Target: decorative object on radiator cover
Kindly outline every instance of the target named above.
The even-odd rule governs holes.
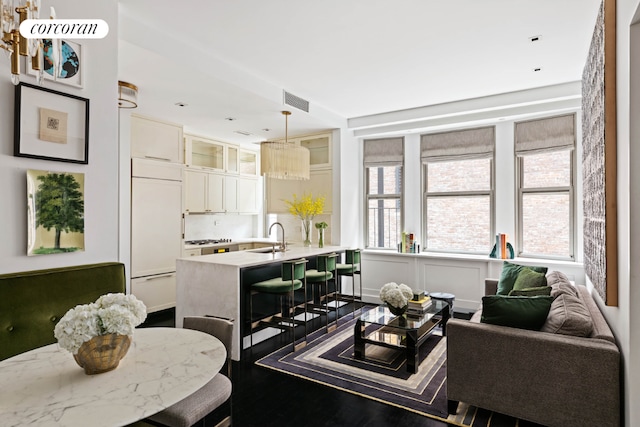
[[[60,346],[72,353],[77,363],[84,369],[86,374],[91,375],[105,372],[115,369],[128,350],[135,327],[142,323],[146,317],[146,306],[133,295],[127,295],[120,293],[102,295],[95,303],[79,305],[69,310],[60,320],[54,330],[54,334]]]
[[[582,163],[583,175],[584,241],[584,271],[607,306],[618,306],[617,220],[616,197],[617,188],[616,117],[616,0],[603,0],[597,19],[582,78],[582,104],[583,148]]]

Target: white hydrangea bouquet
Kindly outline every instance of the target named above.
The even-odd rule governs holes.
[[[63,316],[54,329],[54,335],[60,346],[75,355],[83,344],[97,336],[112,334],[131,336],[135,328],[146,319],[146,306],[133,295],[126,295],[122,293],[110,293],[102,296],[93,303],[77,306],[71,309]]]
[[[380,299],[387,304],[392,313],[398,315],[402,314],[406,309],[408,305],[408,301],[413,298],[413,292],[411,288],[404,284],[399,284],[392,282],[384,285],[380,291]]]

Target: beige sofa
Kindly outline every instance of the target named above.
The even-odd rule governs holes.
[[[477,312],[471,320],[451,319],[447,325],[447,391],[450,413],[456,413],[460,401],[479,407],[544,425],[561,427],[608,426],[620,426],[621,381],[620,376],[620,353],[612,333],[591,295],[584,286],[575,286],[574,289],[586,308],[593,324],[590,334],[586,337],[566,335],[566,331],[556,333],[519,329],[480,322],[481,312]],[[548,324],[555,322],[556,326],[564,322],[553,307],[542,330],[549,329]],[[487,279],[485,285],[485,295],[496,294],[497,280]]]

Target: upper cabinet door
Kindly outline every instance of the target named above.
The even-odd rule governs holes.
[[[258,167],[258,154],[252,151],[241,149],[239,151],[239,170],[240,174],[244,175],[259,176]]]
[[[137,158],[144,158],[171,162],[176,163],[183,163],[183,130],[181,126],[135,115],[131,116],[131,156]]]
[[[332,163],[331,134],[321,134],[298,138],[299,144],[310,150],[310,169],[318,169],[331,168]]]
[[[221,142],[216,141],[191,135],[185,135],[185,141],[186,163],[189,166],[193,166],[224,171],[225,169],[225,144]]]
[[[228,145],[226,146],[227,158],[227,167],[226,171],[229,173],[234,173],[234,174],[238,173],[239,169],[239,151],[238,146]]]

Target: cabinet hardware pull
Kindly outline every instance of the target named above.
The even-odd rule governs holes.
[[[160,160],[165,161],[171,161],[171,159],[167,158],[157,157],[145,155],[144,157],[148,159]]]
[[[171,273],[167,274],[158,276],[150,277],[145,278],[146,281],[150,281],[159,279],[164,278],[171,277],[175,275],[175,273]]]

